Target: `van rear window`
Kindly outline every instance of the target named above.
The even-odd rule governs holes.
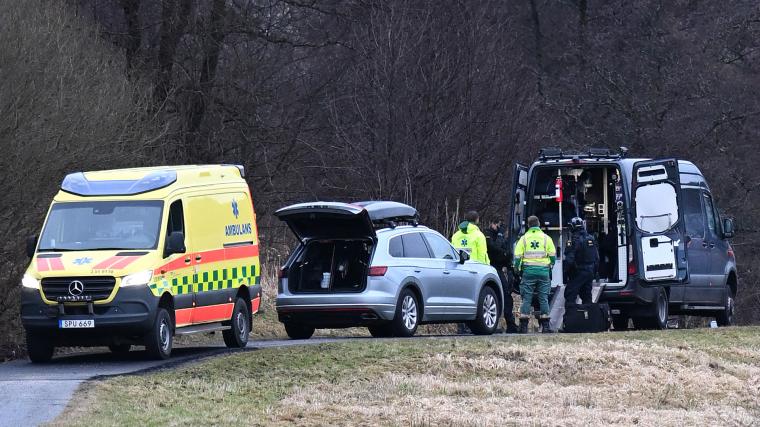
[[[642,231],[650,233],[660,233],[669,230],[678,222],[679,216],[676,189],[672,184],[665,182],[659,184],[647,185],[637,188],[636,193],[636,221],[638,226]]]

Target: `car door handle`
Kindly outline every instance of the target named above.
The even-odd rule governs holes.
[[[478,274],[477,271],[468,271],[472,274]]]
[[[191,259],[190,257],[186,257],[184,261],[187,264],[191,263]]]
[[[421,273],[421,270],[414,270],[415,273]]]
[[[199,262],[202,260],[202,256],[200,255],[196,255],[195,259],[198,263]]]
[[[450,273],[451,272],[446,270],[442,272],[444,273],[443,274],[449,275]]]

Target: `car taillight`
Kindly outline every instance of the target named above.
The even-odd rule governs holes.
[[[288,274],[288,268],[284,267],[282,267],[278,272],[278,278],[281,279],[286,278]]]
[[[370,267],[368,276],[384,276],[389,268],[386,266],[373,266],[371,267]]]
[[[637,273],[637,269],[636,265],[632,260],[628,265],[628,275],[634,275]]]

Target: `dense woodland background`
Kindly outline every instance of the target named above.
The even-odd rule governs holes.
[[[246,164],[256,204],[263,247],[270,266],[278,262],[290,241],[287,231],[274,222],[271,212],[289,202],[320,199],[353,200],[375,198],[399,200],[417,205],[427,223],[447,234],[463,209],[479,209],[485,217],[505,217],[513,162],[531,162],[542,145],[571,148],[628,146],[633,156],[678,156],[696,161],[708,177],[724,214],[736,217],[740,231],[734,243],[740,265],[739,318],[742,323],[760,323],[757,263],[760,184],[757,174],[760,151],[760,7],[755,0],[637,0],[383,1],[361,0],[76,0],[54,2],[0,0],[0,192],[3,196],[0,225],[0,353],[19,350],[22,336],[17,306],[20,277],[26,265],[24,238],[38,232],[44,213],[65,172],[153,164],[229,162]]]

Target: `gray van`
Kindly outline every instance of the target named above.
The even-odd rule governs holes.
[[[597,284],[605,284],[599,301],[609,303],[615,330],[627,329],[631,318],[636,329],[665,329],[671,314],[715,317],[719,325],[728,326],[734,322],[734,304],[738,283],[735,256],[729,240],[734,234],[733,219],[721,217],[704,176],[692,162],[674,159],[627,159],[625,148],[619,153],[606,149],[592,149],[585,153],[567,154],[560,149],[548,148],[540,151],[538,159],[529,167],[519,164],[515,165],[510,220],[509,240],[513,245],[524,232],[526,216],[536,215],[559,249],[566,246],[570,236],[568,221],[577,215],[585,220],[588,231],[598,238],[600,261]],[[563,283],[561,249],[553,273],[553,288]]]

